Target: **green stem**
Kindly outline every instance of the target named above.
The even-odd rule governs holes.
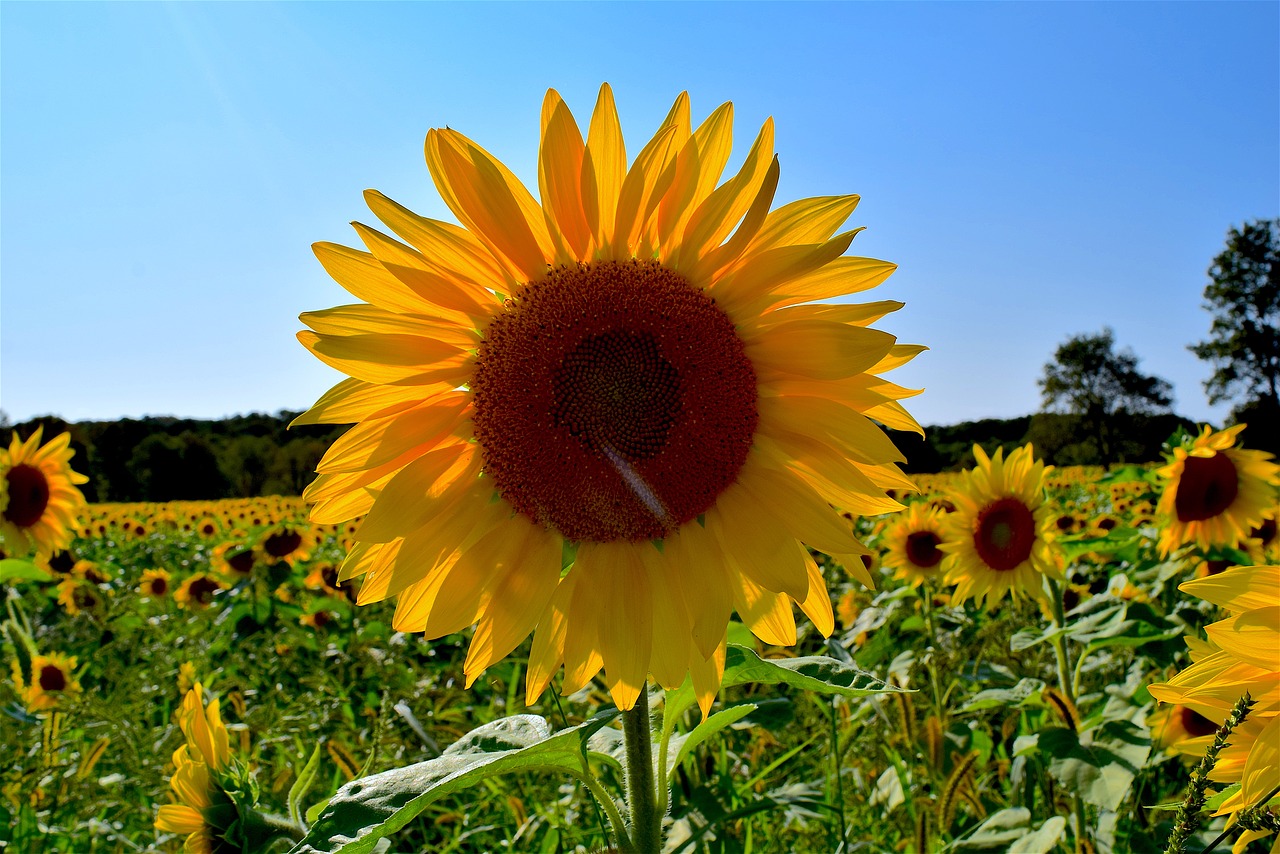
[[[248,850],[262,851],[266,849],[275,840],[283,837],[299,843],[306,835],[304,829],[283,817],[257,811],[251,808],[240,815],[241,831],[248,845]]]
[[[672,730],[667,727],[665,721],[663,722],[658,755],[658,767],[657,808],[660,816],[666,814],[670,792],[670,782],[667,777],[669,758],[669,743]]]
[[[1063,693],[1074,706],[1076,702],[1076,695],[1072,679],[1068,675],[1071,671],[1071,665],[1069,653],[1061,630],[1065,628],[1065,622],[1062,598],[1062,591],[1057,582],[1050,578],[1047,582],[1051,598],[1051,604],[1053,612],[1053,621],[1055,630],[1052,641],[1057,663],[1059,686]]]
[[[833,769],[836,785],[837,811],[839,824],[840,850],[847,851],[846,825],[841,767],[835,698],[832,696],[829,703]]]
[[[594,776],[583,759],[583,772],[577,776],[587,787],[598,803],[605,810],[619,844],[625,851],[632,848],[630,838],[627,832],[624,820],[613,799]]]
[[[654,775],[651,728],[646,684],[642,686],[634,707],[622,713],[627,762],[627,785],[631,844],[628,849],[636,854],[656,854],[662,850],[662,836],[661,829],[662,813],[658,810]]]

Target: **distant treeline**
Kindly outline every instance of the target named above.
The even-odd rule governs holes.
[[[82,488],[89,501],[168,501],[299,494],[314,477],[315,466],[327,448],[347,428],[318,426],[286,427],[298,413],[283,410],[275,414],[248,414],[213,421],[164,417],[69,423],[55,417],[39,417],[12,427],[24,439],[43,423],[46,438],[69,429],[75,454],[72,467],[91,478]],[[976,443],[992,454],[998,446],[1009,450],[1031,440],[1039,456],[1054,464],[1099,464],[1103,460],[1076,416],[1043,413],[1010,419],[991,419],[927,428],[924,440],[914,433],[889,432],[908,460],[904,468],[910,472],[935,472],[959,469],[973,464],[972,446]],[[1119,457],[1122,461],[1145,462],[1159,460],[1161,445],[1180,425],[1192,431],[1195,424],[1171,414],[1137,418],[1126,426]],[[0,433],[8,446],[8,429]]]

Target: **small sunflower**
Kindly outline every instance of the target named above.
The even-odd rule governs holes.
[[[15,662],[13,673],[16,687],[28,711],[33,712],[52,709],[64,701],[80,694],[82,689],[74,673],[78,664],[77,657],[55,652],[31,657],[31,684],[24,684],[21,673]]]
[[[1152,713],[1146,721],[1155,743],[1165,750],[1191,757],[1203,756],[1221,725],[1199,713],[1189,706],[1177,704],[1166,704]]]
[[[257,560],[257,553],[254,549],[237,542],[229,541],[218,544],[214,549],[211,556],[211,563],[215,570],[226,576],[237,579],[242,579],[251,575]]]
[[[155,599],[162,599],[168,594],[171,588],[171,574],[165,569],[150,569],[143,572],[138,588],[138,594]]]
[[[327,452],[306,495],[315,524],[338,524],[364,514],[341,577],[365,576],[360,603],[399,595],[394,627],[437,637],[477,624],[464,669],[468,685],[534,631],[526,699],[532,704],[563,664],[565,693],[577,691],[601,671],[617,706],[631,709],[648,676],[670,688],[691,677],[704,712],[721,682],[726,624],[734,609],[762,641],[787,647],[796,641],[794,602],[828,635],[835,621],[823,574],[804,546],[832,555],[865,584],[872,581],[856,556],[866,552],[836,510],[876,515],[902,508],[885,490],[915,490],[895,465],[904,459],[877,425],[920,430],[898,400],[914,393],[879,377],[921,351],[869,326],[902,303],[818,304],[871,288],[890,276],[894,264],[844,255],[855,232],[835,233],[857,204],[856,195],[806,199],[769,212],[780,173],[767,120],[737,173],[720,183],[731,148],[732,104],[722,105],[695,131],[685,93],[629,167],[611,90],[604,86],[585,139],[559,94],[549,90],[543,104],[538,201],[500,162],[454,129],[429,131],[426,162],[441,196],[463,226],[425,219],[371,190],[365,200],[402,243],[362,223],[354,226],[369,252],[317,243],[316,253],[330,275],[363,302],[303,315],[302,343],[324,362],[349,375],[294,423],[355,423]]]
[[[263,532],[259,537],[254,547],[259,558],[266,562],[286,562],[292,565],[296,562],[306,560],[315,544],[315,538],[309,525],[285,522],[274,525]]]
[[[65,578],[57,587],[58,592],[57,601],[62,604],[67,613],[72,616],[82,613],[94,613],[102,607],[104,600],[101,592],[95,584],[82,580],[71,578]]]
[[[211,604],[215,595],[226,587],[221,581],[209,573],[202,572],[186,578],[174,593],[174,599],[182,607],[192,610],[202,610]]]
[[[895,577],[908,582],[914,587],[938,577],[940,565],[944,556],[939,547],[943,539],[943,519],[945,515],[941,509],[919,502],[913,504],[886,529],[883,542],[883,564],[896,570]]]
[[[1206,425],[1199,436],[1174,449],[1172,462],[1157,471],[1167,482],[1156,509],[1167,521],[1158,544],[1163,555],[1193,542],[1203,551],[1219,545],[1233,547],[1248,537],[1253,527],[1262,524],[1266,514],[1275,504],[1276,487],[1280,484],[1280,467],[1271,462],[1272,454],[1241,448],[1236,440],[1246,425],[1241,424],[1216,433]]]
[[[1006,460],[1001,447],[992,458],[975,444],[976,467],[966,473],[965,481],[953,497],[957,510],[944,518],[945,539],[940,548],[946,554],[942,564],[947,583],[956,585],[955,601],[974,599],[992,608],[1008,593],[1015,597],[1026,592],[1036,595],[1042,590],[1042,577],[1062,578],[1050,546],[1050,531],[1055,525],[1055,516],[1044,495],[1044,475],[1052,469],[1034,458],[1031,444],[1012,451]]]
[[[1209,776],[1220,783],[1241,783],[1241,788],[1221,805],[1215,815],[1232,814],[1260,803],[1280,787],[1280,566],[1233,567],[1219,574],[1183,583],[1178,589],[1204,599],[1226,610],[1231,616],[1207,626],[1208,641],[1188,638],[1193,663],[1166,683],[1150,686],[1150,695],[1163,702],[1185,705],[1211,721],[1224,721],[1235,703],[1246,691],[1256,701],[1244,723],[1235,730]]]
[[[69,464],[74,452],[70,447],[70,434],[63,432],[41,448],[43,427],[39,428],[23,443],[15,433],[7,451],[0,449],[0,480],[4,480],[4,494],[8,500],[0,515],[0,535],[4,538],[6,553],[20,557],[33,552],[45,556],[68,546],[87,507],[84,497],[76,485],[86,483],[88,478],[72,470]]]

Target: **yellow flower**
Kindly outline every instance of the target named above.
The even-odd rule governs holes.
[[[177,719],[187,741],[173,755],[175,770],[170,784],[178,802],[159,807],[155,825],[158,830],[186,835],[184,850],[190,854],[213,854],[221,849],[222,833],[236,817],[235,806],[217,780],[217,775],[228,767],[231,758],[227,731],[221,720],[218,701],[214,699],[205,708],[202,687],[198,681],[185,696]]]
[[[939,547],[943,539],[942,530],[944,514],[940,508],[918,502],[913,504],[886,529],[883,545],[884,550],[883,565],[896,569],[895,576],[917,587],[925,581],[938,578],[944,554]]]
[[[731,147],[732,105],[722,106],[694,131],[684,93],[629,168],[611,90],[603,86],[585,139],[556,91],[543,101],[538,201],[500,162],[455,130],[430,130],[425,155],[435,184],[462,227],[422,218],[372,190],[365,197],[375,214],[408,245],[357,223],[368,253],[326,243],[314,247],[324,267],[362,303],[304,314],[300,339],[319,359],[349,375],[295,423],[356,423],[324,456],[307,494],[315,524],[336,524],[366,513],[340,577],[365,576],[360,603],[399,595],[394,627],[438,637],[477,624],[464,668],[468,684],[535,631],[526,696],[533,703],[563,663],[565,692],[578,691],[602,669],[616,705],[630,709],[648,676],[671,688],[690,675],[705,709],[720,682],[726,625],[732,610],[767,644],[795,643],[794,601],[826,635],[835,621],[822,573],[802,543],[836,557],[868,584],[857,555],[866,552],[836,510],[875,515],[901,508],[884,490],[915,488],[894,464],[903,459],[872,419],[899,429],[920,429],[897,400],[913,393],[879,377],[923,350],[868,327],[901,303],[815,304],[875,287],[895,269],[889,262],[843,256],[855,232],[835,233],[857,203],[856,195],[806,199],[769,212],[778,177],[771,120],[766,122],[736,174],[719,183]]]
[[[1168,520],[1158,544],[1163,555],[1193,542],[1204,551],[1216,545],[1235,546],[1250,535],[1252,528],[1262,524],[1266,512],[1275,506],[1275,487],[1280,484],[1280,468],[1270,461],[1271,455],[1260,451],[1246,450],[1237,444],[1238,434],[1246,427],[1242,424],[1216,433],[1206,425],[1189,447],[1175,447],[1173,462],[1157,471],[1168,481],[1156,508]]]
[[[182,607],[193,610],[202,610],[210,605],[215,594],[226,588],[216,577],[208,573],[200,572],[186,579],[174,593],[174,599]]]
[[[69,615],[74,616],[83,612],[92,613],[102,606],[103,600],[100,592],[96,586],[89,582],[72,578],[68,578],[60,582],[57,588],[58,592],[57,601],[62,604]]]
[[[214,568],[223,574],[233,578],[244,578],[251,575],[257,558],[255,550],[238,543],[229,541],[218,544],[214,549],[211,556],[211,562]]]
[[[1232,814],[1258,804],[1280,785],[1280,566],[1235,567],[1211,576],[1183,583],[1179,589],[1206,600],[1228,611],[1231,616],[1207,626],[1208,642],[1189,639],[1193,663],[1168,682],[1151,686],[1150,694],[1160,701],[1185,705],[1212,721],[1224,721],[1233,705],[1247,691],[1255,702],[1247,719],[1233,733],[1209,777],[1217,782],[1241,784],[1241,788],[1221,805],[1216,815]]]
[[[270,562],[284,561],[290,564],[306,559],[314,546],[315,538],[308,525],[288,522],[274,525],[261,534],[256,544],[255,551],[262,560]]]
[[[78,695],[83,689],[74,674],[78,661],[76,657],[55,652],[31,657],[31,680],[29,685],[25,684],[20,670],[15,663],[13,669],[15,685],[27,709],[32,712],[55,708],[62,700]]]
[[[1186,705],[1173,704],[1163,706],[1152,713],[1146,721],[1156,744],[1167,750],[1191,757],[1203,756],[1221,725],[1221,721],[1215,722]]]
[[[0,480],[4,481],[5,506],[0,513],[0,534],[4,538],[6,552],[12,556],[24,556],[34,550],[38,555],[46,556],[67,546],[78,527],[78,518],[86,511],[86,502],[76,484],[86,483],[88,478],[73,471],[69,465],[74,452],[69,446],[70,434],[64,432],[40,448],[44,427],[40,427],[23,443],[15,433],[7,451],[0,448]]]
[[[1050,546],[1050,530],[1056,518],[1044,496],[1044,474],[1052,469],[1034,458],[1031,444],[1015,449],[1005,460],[1002,447],[991,458],[977,445],[973,446],[977,466],[966,473],[965,482],[952,497],[957,510],[943,518],[945,538],[940,548],[946,555],[942,564],[947,583],[956,585],[955,601],[974,599],[992,608],[1009,592],[1015,599],[1021,593],[1039,594],[1043,575],[1060,579],[1060,572]]]
[[[170,573],[163,569],[150,569],[144,571],[138,587],[138,593],[143,596],[159,599],[167,595],[170,589]]]

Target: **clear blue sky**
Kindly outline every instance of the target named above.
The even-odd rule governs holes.
[[[854,252],[896,261],[901,269],[875,296],[908,303],[879,326],[931,350],[892,378],[928,390],[909,405],[925,424],[1024,414],[1037,409],[1041,367],[1065,336],[1111,325],[1145,370],[1173,381],[1179,413],[1218,421],[1226,407],[1209,408],[1200,384],[1209,372],[1185,347],[1207,335],[1209,317],[1199,306],[1207,267],[1234,223],[1280,214],[1280,3],[1206,3],[500,4],[0,3],[0,405],[14,421],[50,412],[72,420],[153,414],[201,416],[306,407],[339,377],[296,344],[297,313],[351,301],[324,273],[308,249],[313,240],[359,243],[347,222],[370,219],[360,192],[372,186],[425,215],[447,217],[422,161],[424,132],[444,124],[465,132],[500,157],[535,190],[539,109],[546,88],[557,87],[585,127],[600,82],[612,83],[633,156],[682,88],[691,91],[696,121],[727,99],[736,102],[736,161],[766,116],[775,116],[782,175],[777,200],[852,191],[862,195]]]

